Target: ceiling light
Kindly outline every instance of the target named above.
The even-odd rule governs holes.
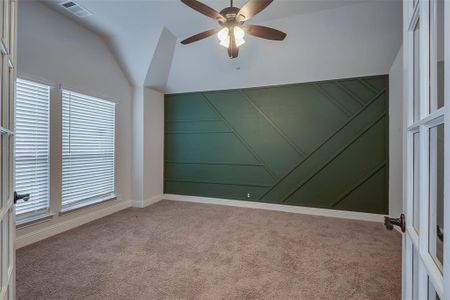
[[[234,32],[236,47],[239,47],[245,43],[244,37],[245,35],[245,31],[241,28],[239,26],[235,26],[233,32],[234,30]]]
[[[223,47],[229,48],[230,43],[230,39],[228,35],[226,38],[220,41],[220,45],[225,46]]]
[[[227,39],[229,39],[229,29],[226,27],[225,27],[219,31],[217,35],[219,40],[222,42],[223,41]]]
[[[234,33],[236,40],[241,39],[243,39],[245,36],[245,32],[241,27],[237,26],[235,26],[234,29]]]
[[[245,43],[245,40],[243,39],[236,39],[235,41],[236,47],[239,47]]]
[[[225,46],[223,47],[229,48],[230,46],[230,30],[226,27],[225,27],[219,31],[217,35],[219,40],[220,40],[220,45]],[[239,26],[235,26],[232,31],[232,34],[234,34],[235,42],[236,47],[239,47],[245,43],[244,37],[245,35],[245,31],[241,28]]]
[[[245,40],[241,39],[243,40],[236,40],[236,47],[240,47],[241,45],[245,44]]]

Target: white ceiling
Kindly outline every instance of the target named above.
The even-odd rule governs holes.
[[[217,23],[213,20],[201,15],[177,0],[73,0],[90,11],[93,15],[82,19],[76,18],[79,22],[100,34],[109,37],[123,37],[131,35],[142,38],[141,34],[147,34],[152,29],[164,26],[168,28],[176,37],[181,38],[199,30],[215,27]],[[321,10],[334,8],[352,4],[379,0],[275,0],[268,8],[252,19],[252,22],[261,22],[305,13],[309,13]],[[225,7],[229,6],[229,1],[219,0],[208,0],[202,2],[219,11]],[[74,17],[68,13],[57,4],[66,0],[41,0],[46,4],[68,16]],[[247,0],[234,0],[234,6],[241,7]]]
[[[93,31],[104,37],[133,85],[138,86],[144,85],[146,80],[153,55],[163,32],[164,27],[179,40],[217,26],[215,21],[196,12],[183,4],[178,0],[76,0],[74,1],[90,11],[94,15],[81,19],[73,16],[58,5],[61,0],[40,0],[48,6],[60,12]],[[371,2],[386,3],[386,10],[392,10],[392,2],[401,3],[400,0],[275,0],[269,7],[254,18],[249,23],[264,25],[277,24],[277,20],[294,16],[314,13],[325,10],[335,9],[350,5]],[[228,1],[215,1],[203,1],[208,5],[219,10],[229,5]],[[213,47],[220,47],[209,41],[203,41],[193,47],[204,46],[213,51]],[[288,36],[297,30],[296,25],[285,28],[278,28],[287,32]],[[235,6],[239,7],[243,5],[244,0],[235,0]],[[182,47],[178,42],[176,48]],[[224,53],[223,60],[228,59]],[[401,9],[399,17],[401,20]]]

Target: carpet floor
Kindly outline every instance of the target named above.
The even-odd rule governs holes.
[[[144,209],[130,208],[21,249],[17,250],[17,299],[241,299],[359,299],[401,299],[401,237],[399,233],[386,231],[381,223],[377,223],[223,206],[166,201],[162,201]]]

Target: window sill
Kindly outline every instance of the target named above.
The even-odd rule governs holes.
[[[49,212],[44,212],[38,214],[25,217],[22,218],[19,216],[16,221],[16,227],[17,229],[21,229],[30,226],[49,221],[53,218],[54,214]]]
[[[78,203],[68,205],[62,208],[60,212],[59,213],[60,216],[68,214],[78,210],[96,205],[109,201],[117,200],[117,196],[115,195],[110,195],[102,198],[98,198],[91,200],[82,201]]]

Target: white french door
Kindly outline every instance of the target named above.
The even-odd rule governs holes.
[[[403,237],[403,299],[443,299],[450,300],[450,237],[446,233],[450,228],[450,112],[450,63],[450,0],[404,0],[404,69],[405,121],[404,144],[405,161],[404,166],[404,210],[406,218],[406,231]]]
[[[14,126],[15,77],[16,53],[15,41],[16,39],[16,6],[17,4],[15,0],[0,0],[0,52],[1,56],[0,61],[0,126],[0,300],[7,299],[15,299],[15,248],[14,244],[16,227],[15,220],[13,182],[14,165],[13,167]]]

